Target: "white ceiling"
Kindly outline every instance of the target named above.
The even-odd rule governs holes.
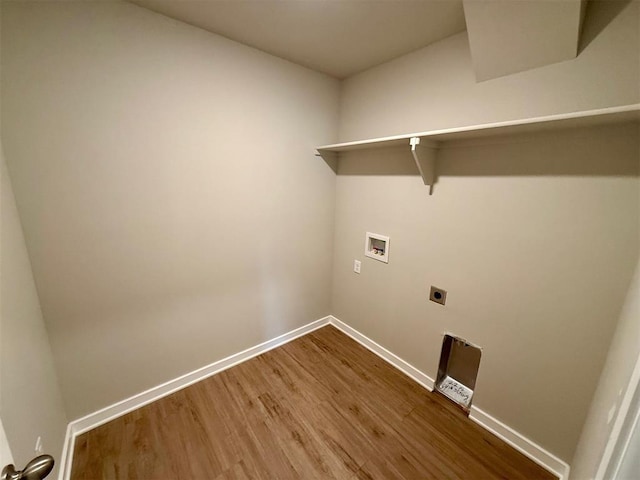
[[[481,81],[542,66],[576,57],[580,30],[586,0],[463,0],[447,0],[128,0],[133,3],[321,72],[342,79],[420,48],[467,29],[476,79]]]
[[[302,65],[338,78],[344,78],[465,30],[465,22],[462,0],[129,0],[136,4]]]

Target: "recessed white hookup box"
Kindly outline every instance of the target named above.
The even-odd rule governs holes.
[[[390,240],[388,236],[386,236],[369,232],[366,232],[365,247],[365,256],[369,257],[388,264],[389,252],[389,244]]]

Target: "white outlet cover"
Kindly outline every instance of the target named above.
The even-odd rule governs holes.
[[[43,447],[42,440],[41,436],[38,436],[37,439],[35,447],[35,453],[39,454],[43,453]]]
[[[361,261],[357,260],[354,260],[354,272],[358,274],[361,273]]]

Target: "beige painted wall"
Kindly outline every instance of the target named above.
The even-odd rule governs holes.
[[[41,309],[12,188],[6,165],[2,145],[0,141],[0,425],[1,435],[0,448],[0,469],[10,460],[21,468],[36,455],[34,450],[37,438],[41,437],[44,451],[54,456],[56,460],[56,474],[62,450],[67,421],[48,336]],[[0,18],[3,12],[4,5],[0,5]]]
[[[333,314],[435,379],[443,333],[449,331],[483,347],[474,404],[569,463],[572,457],[638,257],[639,231],[638,128],[602,127],[516,137],[508,141],[473,141],[442,149],[438,162],[439,180],[431,197],[406,149],[386,149],[347,153],[340,161],[337,182],[333,298]],[[389,265],[363,256],[365,231],[391,236]],[[447,305],[443,307],[427,300],[430,284],[448,290]],[[354,258],[362,260],[362,274],[352,272]]]
[[[37,437],[41,436],[45,452],[53,455],[58,463],[60,459],[67,421],[53,363],[53,358],[33,278],[30,264],[10,182],[0,147],[1,166],[0,179],[0,328],[0,415],[16,466],[21,468],[36,455],[34,451]]]
[[[462,33],[349,78],[343,84],[340,121],[340,140],[347,141],[426,131],[431,129],[461,126],[532,117],[640,102],[640,36],[639,32],[640,2],[634,1],[620,11],[626,2],[590,2],[584,25],[582,49],[576,59],[478,83],[475,79],[466,31]]]
[[[577,480],[594,478],[598,468],[622,401],[626,393],[633,370],[640,354],[640,261],[636,267],[635,275],[627,294],[625,302],[594,397],[589,410],[572,464],[573,468],[572,478]]]
[[[10,447],[2,424],[1,417],[0,420],[0,465],[6,465],[14,462]]]
[[[125,2],[7,2],[3,14],[2,130],[5,151],[69,415],[73,419],[329,314],[335,174],[314,152],[314,146],[336,140],[339,84],[336,80]]]

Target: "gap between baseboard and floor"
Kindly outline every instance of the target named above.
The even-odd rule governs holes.
[[[59,472],[59,480],[70,480],[75,439],[80,435],[112,420],[234,366],[314,331],[327,325],[332,325],[345,334],[399,370],[429,391],[433,391],[435,382],[432,378],[358,331],[333,316],[329,315],[277,337],[176,378],[68,423]],[[471,420],[489,431],[538,464],[563,480],[568,480],[570,466],[518,432],[482,410],[472,405],[469,416]]]

